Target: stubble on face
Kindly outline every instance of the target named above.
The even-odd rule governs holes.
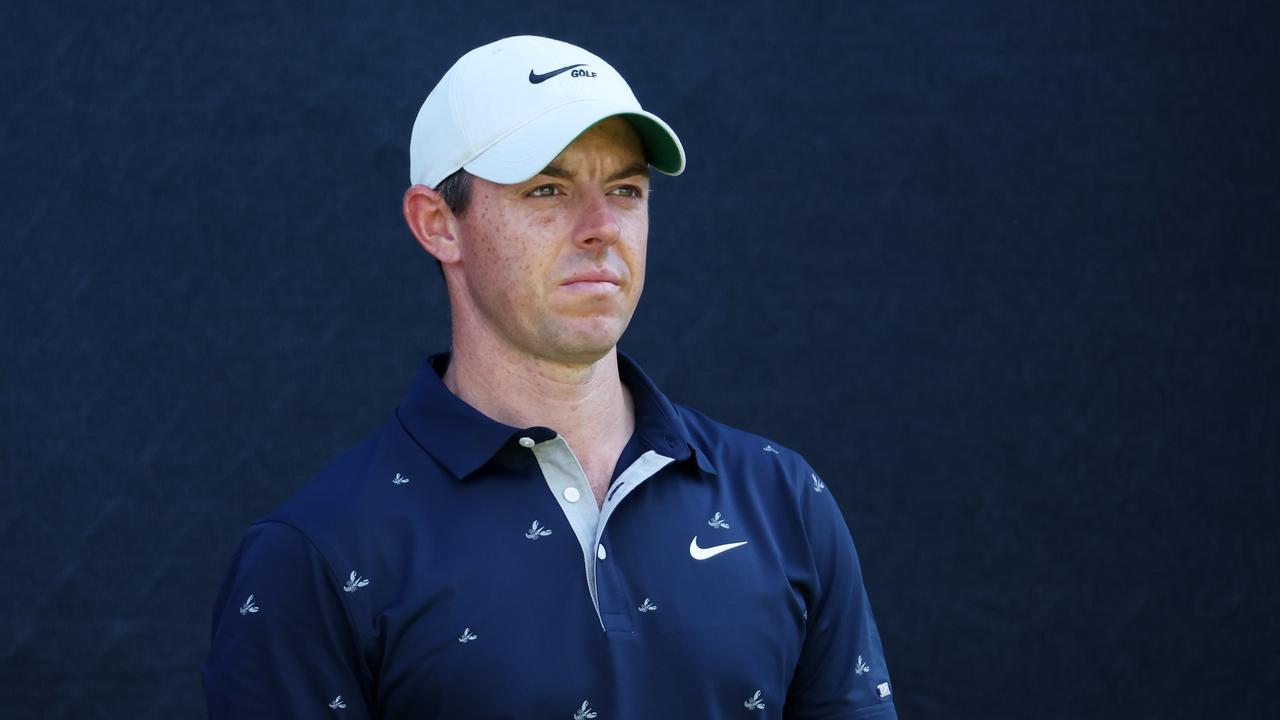
[[[563,365],[589,365],[610,353],[628,325],[643,290],[648,223],[648,175],[641,142],[630,124],[622,118],[610,118],[585,131],[540,174],[522,184],[500,185],[475,177],[469,209],[459,220],[462,257],[450,295],[454,305],[455,343],[460,331],[497,350]]]

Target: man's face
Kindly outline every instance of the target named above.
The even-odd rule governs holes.
[[[538,175],[523,183],[503,185],[472,177],[471,201],[458,221],[461,259],[455,278],[461,282],[453,301],[467,303],[466,313],[453,316],[470,318],[513,349],[532,357],[570,364],[593,363],[613,348],[629,323],[643,288],[648,225],[648,171],[641,142],[628,121],[617,117],[604,120],[582,134]]]

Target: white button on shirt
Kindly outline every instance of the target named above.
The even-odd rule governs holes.
[[[518,443],[522,446],[526,448],[530,448],[535,445],[535,441],[531,438],[526,436],[519,438]]]
[[[576,487],[567,487],[563,493],[564,497],[568,502],[573,503],[577,502],[580,498],[581,493]]]
[[[605,560],[607,555],[606,550],[602,544],[598,545],[597,556],[600,560]]]

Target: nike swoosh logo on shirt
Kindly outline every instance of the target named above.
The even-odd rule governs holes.
[[[705,548],[700,547],[697,543],[697,536],[695,536],[691,542],[689,549],[690,555],[697,560],[705,560],[727,551],[738,547],[747,544],[747,541],[724,544]]]
[[[580,63],[563,67],[546,73],[541,74],[535,73],[531,68],[528,78],[529,82],[533,84],[538,84],[576,67],[584,66],[584,63]]]

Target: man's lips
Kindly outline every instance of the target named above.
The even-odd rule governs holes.
[[[603,272],[591,272],[573,276],[561,282],[560,286],[572,289],[607,289],[620,286],[621,280],[619,276],[611,273]]]

